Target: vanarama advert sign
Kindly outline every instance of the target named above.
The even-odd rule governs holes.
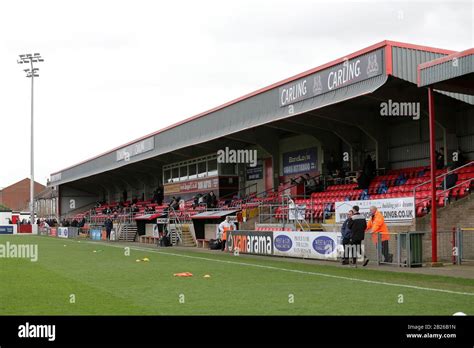
[[[368,220],[370,212],[370,207],[375,206],[383,215],[386,222],[407,222],[415,218],[415,202],[414,197],[403,197],[399,198],[384,199],[370,200],[335,202],[336,223],[341,223],[347,219],[347,213],[353,206],[357,205],[360,209],[360,213],[364,215]]]
[[[229,231],[229,235],[227,237],[226,248],[229,252],[236,253],[241,253],[263,255],[273,255],[273,232],[269,231]]]

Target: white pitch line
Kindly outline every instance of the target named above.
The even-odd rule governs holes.
[[[392,283],[348,277],[344,276],[340,276],[323,273],[281,268],[272,266],[225,260],[214,259],[203,257],[171,253],[151,249],[132,246],[115,245],[99,242],[94,242],[86,241],[87,243],[98,244],[111,247],[122,248],[128,247],[132,250],[151,252],[166,255],[175,256],[208,261],[214,262],[248,266],[273,270],[296,273],[319,276],[324,277],[358,282],[381,285],[414,289],[419,290],[438,292],[460,295],[474,296],[474,293],[466,292],[461,292],[443,289],[432,288],[403,284]]]

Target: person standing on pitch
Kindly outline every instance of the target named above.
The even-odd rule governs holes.
[[[360,214],[358,205],[352,207],[353,214],[351,219],[348,224],[351,231],[352,260],[353,264],[357,266],[357,257],[362,254],[361,246],[365,236],[365,232],[367,225],[364,215]],[[363,265],[366,266],[369,260],[365,258],[365,254],[364,257]]]
[[[341,227],[341,231],[342,239],[343,250],[342,265],[345,265],[349,264],[349,256],[352,233],[352,232],[349,226],[350,221],[353,214],[353,210],[349,210],[347,219],[344,221]]]
[[[388,228],[385,222],[382,213],[374,206],[370,206],[370,217],[368,221],[367,226],[366,232],[372,232],[372,241],[377,247],[378,235],[379,233],[381,236],[381,248],[382,254],[384,258],[384,262],[392,263],[393,259],[393,254],[389,254],[389,241],[390,237]],[[368,263],[368,258],[364,263]]]
[[[235,224],[234,223],[230,221],[230,216],[226,216],[226,218],[224,221],[220,223],[218,228],[219,230],[219,234],[218,238],[220,241],[222,246],[221,249],[223,252],[225,249],[226,242],[227,236],[227,232],[231,230],[235,230],[236,228]]]
[[[108,217],[104,223],[104,227],[106,228],[106,237],[108,241],[110,238],[110,234],[113,227],[113,223],[111,219],[109,218]]]

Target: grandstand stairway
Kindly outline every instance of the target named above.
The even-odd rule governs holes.
[[[124,224],[120,225],[118,233],[119,237],[119,241],[121,241],[134,242],[136,238],[137,232],[137,225],[134,223],[130,224]]]
[[[188,224],[184,224],[181,226],[182,236],[182,240],[180,245],[182,246],[189,247],[196,247],[196,242],[191,232]]]

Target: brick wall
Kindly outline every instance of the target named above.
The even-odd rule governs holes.
[[[453,237],[452,233],[453,227],[474,227],[474,195],[470,195],[465,198],[452,203],[444,208],[438,209],[437,227],[438,233],[438,255],[439,261],[451,261],[452,257]],[[426,263],[431,261],[431,213],[426,216],[417,219],[417,231],[426,231],[423,242],[423,259]],[[474,247],[472,243],[468,243],[464,248],[465,255],[472,254],[474,250],[469,250]]]
[[[15,211],[29,211],[29,207],[28,205],[30,194],[30,179],[26,178],[12,185],[5,188],[1,191],[0,198],[0,203]],[[35,193],[39,193],[45,189],[45,186],[35,182]]]

